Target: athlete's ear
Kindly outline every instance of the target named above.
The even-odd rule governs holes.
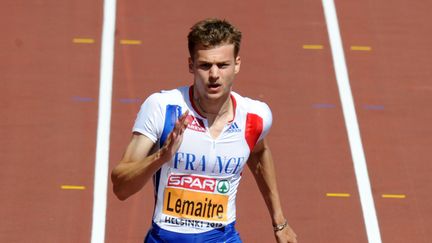
[[[193,61],[191,57],[189,57],[188,60],[189,71],[190,73],[194,73],[193,66]]]
[[[235,59],[235,74],[237,74],[240,70],[241,59],[240,56],[237,56]]]

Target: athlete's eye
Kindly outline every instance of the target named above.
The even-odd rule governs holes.
[[[229,67],[229,64],[227,63],[223,63],[216,65],[219,67],[217,68],[224,69]]]
[[[211,68],[212,64],[208,63],[201,63],[200,65],[199,63],[199,68],[205,70],[209,70]]]

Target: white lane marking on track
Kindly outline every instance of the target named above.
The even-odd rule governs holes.
[[[342,43],[335,6],[333,0],[322,0],[327,27],[330,41],[335,72],[340,95],[347,132],[353,160],[354,167],[360,198],[367,235],[369,243],[381,243],[382,241],[372,193],[365,156],[362,143],[353,99],[351,91]]]
[[[107,196],[108,172],[110,132],[111,111],[112,99],[112,90],[114,51],[114,38],[116,10],[116,0],[104,0],[102,39],[101,46],[99,105],[98,116],[97,135],[94,188],[91,243],[103,243],[105,239],[106,212]]]

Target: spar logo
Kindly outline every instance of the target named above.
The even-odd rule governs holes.
[[[189,189],[191,189],[199,191],[210,192],[214,192],[216,188],[216,180],[217,179],[200,176],[194,175],[179,175],[173,174],[169,176],[168,181],[168,186],[173,187]]]
[[[228,181],[226,180],[220,180],[217,184],[217,191],[222,194],[226,194],[229,190],[230,189],[230,185]]]
[[[198,191],[209,192],[214,192],[216,191],[222,194],[228,193],[230,189],[230,185],[229,181],[225,179],[217,181],[215,178],[212,178],[195,175],[185,175],[171,174],[168,179],[167,186],[179,188],[190,189]]]

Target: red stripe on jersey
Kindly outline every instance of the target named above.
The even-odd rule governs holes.
[[[232,120],[228,121],[231,123],[233,121],[234,121],[236,113],[237,102],[236,101],[235,97],[231,94],[230,96],[232,101],[233,109],[233,116]]]
[[[263,128],[263,119],[259,116],[255,114],[248,113],[247,116],[246,120],[245,137],[250,149],[250,151],[252,151],[258,140],[258,139],[262,132]]]

